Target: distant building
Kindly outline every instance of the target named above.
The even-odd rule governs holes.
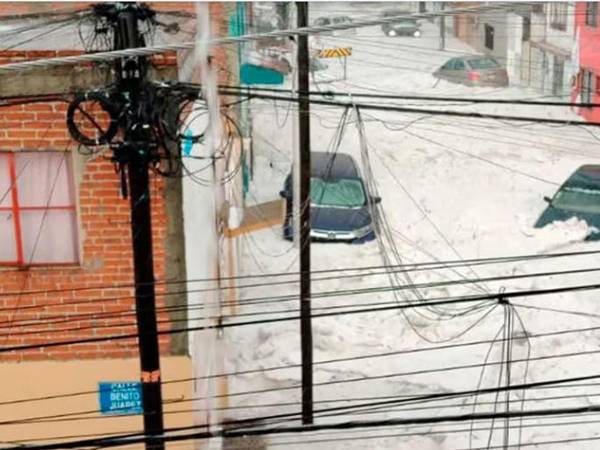
[[[598,102],[600,99],[598,92],[600,89],[600,57],[597,51],[600,39],[599,4],[596,2],[578,2],[575,9],[576,35],[578,38],[578,44],[577,48],[579,68],[577,75],[571,80],[573,85],[572,100],[580,102]],[[600,121],[600,111],[596,108],[580,108],[578,113],[589,121]]]
[[[531,11],[528,54],[524,60],[523,70],[526,75],[524,79],[528,85],[544,93],[559,96],[569,95],[571,84],[571,77],[577,73],[579,61],[572,57],[577,54],[576,45],[576,4],[572,2],[553,2],[535,5]]]
[[[454,17],[454,32],[457,37],[478,51],[493,56],[506,67],[512,84],[526,85],[551,95],[566,95],[570,89],[571,77],[577,73],[578,62],[573,57],[577,52],[575,44],[575,12],[576,4],[572,2],[553,2],[511,6],[507,8],[475,14],[459,14]],[[453,7],[464,7],[477,5],[472,3],[453,3]],[[577,9],[585,8],[585,4],[577,2]],[[484,5],[489,2],[483,2],[479,5]]]
[[[522,72],[524,48],[523,43],[528,40],[527,29],[527,23],[529,12],[528,7],[515,6],[515,7],[487,11],[479,13],[465,14],[459,14],[454,16],[452,21],[454,26],[454,36],[473,47],[478,52],[492,56],[505,66],[508,72],[511,83],[521,84],[522,78]],[[485,3],[462,2],[452,4],[453,8],[485,6]]]

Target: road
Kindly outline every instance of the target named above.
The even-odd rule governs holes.
[[[531,227],[545,206],[543,196],[552,195],[563,180],[580,165],[597,162],[598,137],[582,128],[387,112],[362,112],[369,157],[390,235],[365,245],[313,244],[313,271],[382,265],[386,256],[396,264],[600,249],[598,245],[580,242],[588,231],[587,224],[574,221],[537,230]],[[315,409],[366,402],[375,398],[495,387],[506,372],[501,370],[502,344],[489,342],[502,337],[506,324],[513,323],[512,385],[595,373],[598,356],[594,353],[557,358],[552,355],[596,351],[600,340],[594,332],[534,337],[538,334],[596,326],[597,318],[533,308],[553,308],[599,313],[595,292],[579,292],[516,299],[514,323],[506,315],[506,308],[491,301],[478,310],[466,311],[464,305],[336,316],[314,319],[315,361],[321,361],[482,340],[484,344],[316,365]],[[322,36],[323,47],[352,47],[347,80],[324,82],[341,76],[339,61],[328,61],[330,68],[313,80],[313,88],[338,92],[407,93],[429,95],[511,98],[538,98],[542,94],[514,84],[507,89],[466,87],[438,82],[429,74],[450,57],[471,50],[450,36],[446,39],[448,51],[437,51],[438,31],[433,23],[425,23],[422,38],[388,38],[376,27],[358,30],[356,36]],[[313,307],[317,313],[338,305],[368,305],[434,298],[594,283],[596,273],[542,276],[472,283],[464,279],[512,276],[598,266],[597,256],[470,266],[412,272],[409,279],[417,285],[436,283],[417,290],[405,287],[397,292],[339,293],[343,290],[390,287],[387,273],[315,274]],[[260,286],[241,288],[241,313],[250,315],[231,320],[257,320],[295,314],[297,299],[250,304],[251,299],[296,294],[298,252],[275,227],[242,237],[243,274],[289,273],[293,276],[259,278],[242,282]],[[276,199],[292,160],[293,112],[289,104],[253,100],[255,175],[247,200],[249,204]],[[320,438],[336,441],[310,444],[310,448],[401,448],[440,449],[477,448],[488,445],[490,422],[476,423],[470,445],[469,423],[392,428],[369,433],[405,435],[362,441],[366,430],[321,433]],[[230,328],[225,335],[230,350],[227,364],[230,371],[293,365],[300,361],[297,321]],[[230,393],[279,388],[285,389],[231,397],[231,405],[248,407],[232,410],[228,417],[262,416],[299,411],[299,367],[230,377]],[[487,395],[471,398],[404,406],[404,411],[380,410],[320,419],[326,421],[443,415],[504,409],[504,396]],[[349,153],[361,162],[361,146],[354,113],[350,114],[338,149],[332,147],[342,113],[340,108],[312,107],[312,149]],[[518,420],[511,421],[510,444],[590,436],[594,426],[566,426],[564,418],[524,419],[520,433]],[[511,394],[511,410],[585,405],[592,401],[596,388],[571,387],[530,391],[524,404],[522,390]],[[578,119],[568,108],[489,106],[451,106],[455,109],[511,115]],[[300,437],[277,437],[270,442],[294,448],[308,448]],[[359,8],[336,2],[337,14],[366,15]],[[490,445],[502,445],[504,422],[497,423]],[[561,444],[564,449],[595,448],[593,441]],[[315,5],[311,17],[333,12],[330,6]],[[403,105],[440,108],[441,104],[403,101]],[[539,398],[580,395],[551,401]],[[323,298],[324,292],[341,294]]]

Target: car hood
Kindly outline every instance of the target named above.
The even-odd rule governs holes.
[[[366,226],[370,225],[372,221],[368,207],[365,206],[357,209],[343,208],[311,207],[311,228],[316,230],[337,231],[349,232]]]
[[[535,228],[542,228],[551,223],[557,221],[565,221],[572,218],[577,218],[586,222],[590,227],[594,227],[600,230],[600,214],[576,212],[574,211],[570,211],[549,206],[538,219],[534,225]],[[600,232],[591,232],[585,240],[600,240]]]

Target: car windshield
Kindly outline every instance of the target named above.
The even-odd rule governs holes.
[[[320,178],[311,178],[311,190],[310,195],[312,204],[317,206],[334,207],[344,207],[351,208],[363,206],[366,200],[365,193],[361,181],[357,179],[346,178],[325,180]]]
[[[495,69],[501,66],[492,58],[481,58],[479,59],[472,59],[468,60],[468,64],[474,69],[476,70],[491,69]]]
[[[556,195],[552,201],[552,205],[556,208],[566,210],[584,213],[600,213],[600,189],[596,188],[573,186],[564,186]]]
[[[415,20],[409,19],[397,19],[399,20],[393,22],[394,27],[415,27],[417,26],[417,22]]]

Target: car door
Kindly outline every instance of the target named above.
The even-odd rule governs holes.
[[[450,81],[458,83],[468,83],[468,78],[467,73],[468,69],[465,61],[459,58],[456,58],[453,65],[452,69],[450,72]]]
[[[452,58],[444,64],[435,72],[434,71],[434,76],[438,77],[439,78],[448,80],[451,79],[453,68],[454,70],[454,65],[456,58]]]

